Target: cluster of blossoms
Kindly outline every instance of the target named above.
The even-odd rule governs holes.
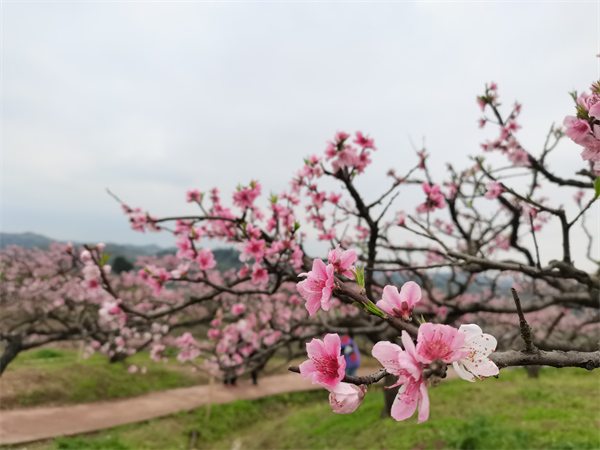
[[[141,208],[129,208],[126,204],[121,204],[122,208],[125,213],[129,219],[131,228],[135,231],[143,232],[147,230],[155,232],[161,231],[161,227],[156,224],[157,218],[149,215],[149,214],[141,210]]]
[[[482,144],[481,145],[484,151],[491,151],[498,150],[507,156],[514,166],[520,166],[529,167],[530,165],[528,153],[521,146],[513,134],[522,127],[515,121],[521,110],[521,105],[516,103],[505,122],[500,124],[500,135],[496,140]],[[483,112],[488,105],[495,110],[499,106],[498,99],[497,87],[496,83],[491,83],[491,85],[486,87],[485,95],[477,97],[477,101]],[[490,119],[484,117],[479,120],[480,127],[483,127]]]
[[[486,185],[487,190],[485,194],[485,198],[492,200],[500,196],[504,191],[504,190],[501,184],[497,182],[493,181],[489,181]]]
[[[452,363],[455,370],[460,377],[468,381],[475,381],[475,377],[479,378],[497,375],[500,371],[488,356],[496,349],[497,341],[493,336],[486,334],[475,324],[463,325],[458,330],[448,325],[425,323],[419,327],[416,347],[406,330],[402,334],[403,350],[400,346],[385,341],[377,343],[373,348],[372,354],[388,372],[399,377],[397,385],[402,385],[392,407],[391,416],[398,421],[412,417],[419,403],[418,423],[429,419],[429,401],[426,383],[427,379],[426,370],[435,365]]]
[[[304,167],[297,173],[290,183],[292,187],[292,194],[299,195],[304,187],[306,197],[310,199],[310,204],[306,205],[307,214],[306,219],[316,227],[320,232],[317,239],[335,242],[337,237],[337,232],[335,225],[341,221],[334,215],[331,227],[326,227],[325,222],[327,215],[325,208],[329,204],[334,206],[334,211],[341,211],[344,216],[348,215],[353,208],[352,202],[348,201],[342,202],[342,193],[320,191],[316,181],[325,174],[332,176],[352,177],[357,174],[363,173],[366,167],[371,163],[370,152],[375,150],[374,140],[360,132],[355,132],[355,137],[350,144],[351,135],[344,132],[337,132],[333,140],[328,142],[323,156],[313,155],[306,158]],[[345,240],[352,239],[348,235]],[[349,246],[342,243],[343,248]],[[357,227],[358,233],[362,231]]]
[[[373,348],[372,355],[379,361],[389,374],[399,377],[397,383],[389,388],[402,385],[391,408],[391,416],[398,421],[409,419],[419,408],[418,423],[426,421],[429,416],[429,400],[427,386],[427,381],[435,371],[445,371],[445,364],[452,364],[457,374],[463,379],[473,382],[477,378],[494,376],[500,372],[488,356],[495,350],[497,343],[493,336],[482,333],[481,328],[474,324],[464,325],[457,329],[447,325],[424,323],[419,328],[416,346],[407,332],[402,331],[402,342],[404,349],[399,345],[385,341],[378,342]],[[338,334],[327,334],[323,340],[314,339],[306,345],[309,359],[298,367],[303,378],[324,387],[330,391],[330,403],[336,413],[346,414],[354,412],[360,405],[366,393],[366,387],[343,382],[345,375],[346,362],[341,353],[341,342]]]
[[[395,386],[402,385],[392,407],[391,416],[398,421],[411,417],[419,405],[418,423],[428,420],[429,412],[429,401],[427,389],[427,380],[436,366],[439,370],[447,364],[452,364],[460,377],[472,382],[476,378],[498,375],[498,369],[488,356],[496,349],[497,341],[493,336],[486,334],[476,325],[463,325],[458,329],[442,324],[424,323],[419,327],[416,346],[406,331],[402,333],[403,348],[396,344],[384,341],[376,343],[372,351],[373,356],[378,359],[389,374],[399,377]],[[330,393],[329,399],[334,412],[344,414],[354,412],[360,405],[366,393],[366,386],[343,382],[347,362],[341,354],[341,340],[337,334],[327,334],[323,340],[314,339],[306,345],[309,359],[299,366],[302,377],[328,389]],[[350,266],[357,260],[354,251],[340,252],[339,247],[330,252],[328,265],[317,259],[313,262],[313,270],[304,275],[307,279],[298,283],[297,288],[306,301],[306,307],[312,316],[320,307],[328,311],[330,298],[335,284],[334,273],[339,275],[352,274]],[[420,302],[422,295],[420,287],[415,282],[406,282],[399,292],[397,287],[389,285],[384,288],[382,298],[376,303],[376,307],[389,315],[409,321],[416,304]],[[438,311],[445,315],[446,311]]]
[[[281,335],[292,336],[298,335],[304,330],[297,325],[305,321],[307,314],[299,297],[290,293],[293,287],[292,283],[284,283],[281,292],[272,295],[254,294],[240,298],[234,295],[226,294],[221,297],[221,308],[217,311],[208,331],[208,338],[214,342],[212,356],[207,359],[208,363],[224,372],[233,372],[240,374],[245,371],[244,363],[249,358],[270,352],[280,344]]]
[[[583,160],[592,162],[596,175],[600,175],[600,82],[594,82],[590,89],[590,93],[584,92],[578,97],[573,93],[573,97],[576,103],[576,116],[567,116],[563,123],[566,128],[566,135],[576,143],[584,148],[581,154]]]
[[[248,187],[238,187],[237,193],[234,193],[233,198],[234,205],[235,205],[243,209],[249,208],[252,209],[255,200],[260,196],[262,189],[261,184],[253,180]]]
[[[93,248],[89,249],[85,249],[80,252],[80,259],[84,264],[82,271],[84,279],[84,285],[88,288],[93,290],[99,288],[102,275],[102,271],[106,275],[110,274],[111,266],[103,263],[97,264],[94,260],[91,251],[95,251],[99,255],[105,247],[105,244],[99,243]],[[70,243],[67,247],[67,252],[72,252],[73,248]]]
[[[423,183],[422,187],[427,197],[426,201],[422,204],[417,207],[417,212],[421,214],[435,211],[436,208],[441,209],[445,208],[446,205],[444,195],[440,191],[440,186],[436,185],[431,185],[427,183]]]
[[[307,273],[302,273],[298,276],[306,276],[305,280],[297,284],[297,290],[306,301],[306,308],[312,317],[321,307],[325,311],[329,310],[329,302],[334,288],[335,280],[334,273],[354,279],[353,272],[356,268],[352,265],[357,261],[357,256],[355,252],[351,250],[341,251],[338,245],[335,249],[330,251],[327,266],[321,259],[315,259],[313,262],[312,270]]]
[[[364,136],[361,132],[357,132],[355,140],[352,142],[359,147],[354,147],[346,142],[350,137],[349,133],[341,132],[336,133],[334,141],[329,141],[325,153],[327,161],[331,160],[332,167],[334,172],[346,168],[350,170],[356,170],[359,174],[363,172],[367,165],[371,163],[369,150],[377,150],[374,146],[374,140]]]
[[[338,334],[326,334],[323,340],[314,339],[306,345],[309,360],[302,363],[299,367],[302,377],[306,380],[310,379],[312,383],[322,386],[330,391],[330,403],[335,413],[346,414],[354,412],[360,405],[366,393],[366,387],[342,382],[345,376],[346,363],[345,358],[341,354],[341,340]]]

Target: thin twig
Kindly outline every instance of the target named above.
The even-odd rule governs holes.
[[[531,213],[529,213],[529,217],[530,221],[531,231],[533,238],[535,247],[536,255],[536,265],[538,269],[541,269],[539,249],[537,241],[533,224],[533,217]]]
[[[377,372],[373,374],[366,376],[351,376],[347,375],[340,381],[347,383],[358,385],[365,385],[367,386],[375,383],[379,381],[389,374],[385,369],[382,369]],[[299,367],[295,366],[289,366],[288,370],[296,373],[300,373]]]
[[[513,297],[519,318],[520,325],[521,335],[525,343],[525,351],[528,353],[536,353],[540,351],[537,348],[533,343],[533,337],[532,330],[525,318],[517,291],[513,288],[511,288],[511,292]]]

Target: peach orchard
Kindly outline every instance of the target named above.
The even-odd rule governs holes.
[[[290,370],[330,391],[330,402],[335,413],[350,413],[360,406],[370,384],[386,378],[388,409],[395,420],[404,420],[418,411],[418,422],[427,420],[430,408],[428,393],[445,375],[450,364],[467,383],[498,375],[501,369],[513,366],[578,367],[589,370],[600,368],[599,335],[599,262],[591,255],[595,237],[586,219],[600,192],[600,84],[594,83],[589,92],[574,96],[574,115],[565,118],[563,127],[550,127],[537,150],[525,149],[519,142],[520,103],[508,108],[500,106],[497,86],[492,82],[477,99],[482,116],[478,125],[493,139],[485,141],[463,167],[448,162],[446,179],[435,179],[430,168],[442,159],[424,149],[402,154],[402,169],[389,169],[384,192],[362,192],[356,184],[378,152],[372,136],[337,132],[322,152],[309,155],[290,180],[289,189],[265,198],[261,181],[250,181],[225,197],[217,190],[190,190],[180,199],[196,205],[197,214],[162,218],[118,199],[134,231],[171,233],[178,250],[176,256],[139,258],[137,272],[112,273],[101,243],[80,248],[57,244],[48,251],[8,248],[0,253],[2,265],[1,371],[23,350],[61,340],[85,340],[87,355],[98,351],[117,361],[146,348],[157,362],[172,357],[219,377],[259,370],[276,354],[293,358],[303,354],[308,360]],[[369,376],[345,376],[345,360],[340,354],[340,333],[359,337],[372,344],[372,354],[383,368]],[[565,136],[581,147],[580,171],[564,174],[550,163]],[[211,240],[239,248],[242,269],[218,272],[212,251],[204,245]],[[331,247],[327,254],[311,258],[304,248],[312,234]],[[557,229],[556,249],[539,248],[540,237]],[[586,254],[573,254],[573,235],[585,240]],[[558,188],[571,200],[564,206],[552,201]],[[414,211],[402,207],[404,198],[421,198]],[[202,325],[207,334],[189,333]]]

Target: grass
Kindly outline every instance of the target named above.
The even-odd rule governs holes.
[[[96,401],[135,396],[154,391],[204,384],[209,380],[200,373],[192,373],[191,366],[178,362],[174,357],[167,363],[151,361],[148,352],[141,352],[130,357],[125,362],[110,364],[105,356],[94,354],[87,359],[80,358],[77,350],[50,348],[42,348],[21,353],[8,367],[0,380],[0,410],[27,407],[70,404]],[[265,373],[287,373],[288,361],[282,358],[276,357],[269,360]],[[132,364],[140,368],[145,366],[148,372],[129,374],[126,369]],[[371,358],[365,358],[366,364],[375,364]],[[304,360],[298,359],[290,363],[297,365]],[[250,374],[245,374],[240,378],[248,378]]]
[[[30,407],[44,405],[56,405],[95,401],[139,395],[153,391],[189,386],[204,383],[205,379],[191,372],[190,368],[177,362],[170,364],[158,363],[150,360],[147,353],[134,355],[124,362],[111,364],[106,358],[100,355],[93,355],[87,359],[78,359],[78,352],[73,350],[60,350],[52,348],[45,348],[20,354],[7,370],[0,380],[0,409],[10,409],[18,407]],[[126,372],[131,364],[147,368],[146,374]]]
[[[65,437],[29,446],[33,450],[50,449],[188,449],[190,433],[195,429],[198,434],[196,449],[444,449],[600,449],[600,373],[574,369],[548,369],[541,370],[540,379],[528,379],[524,369],[502,372],[499,380],[491,379],[471,384],[461,380],[450,381],[430,390],[431,412],[429,421],[418,425],[415,417],[403,422],[379,418],[384,399],[380,388],[373,387],[358,410],[352,415],[335,415],[328,404],[326,391],[302,392],[274,396],[252,401],[239,401],[225,405],[213,405],[209,419],[204,408],[142,423],[124,426],[85,436]]]

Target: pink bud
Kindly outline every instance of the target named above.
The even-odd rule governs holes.
[[[366,387],[342,382],[334,387],[329,389],[330,392],[329,399],[331,405],[334,413],[343,414],[349,414],[354,412],[361,404],[366,393]]]

